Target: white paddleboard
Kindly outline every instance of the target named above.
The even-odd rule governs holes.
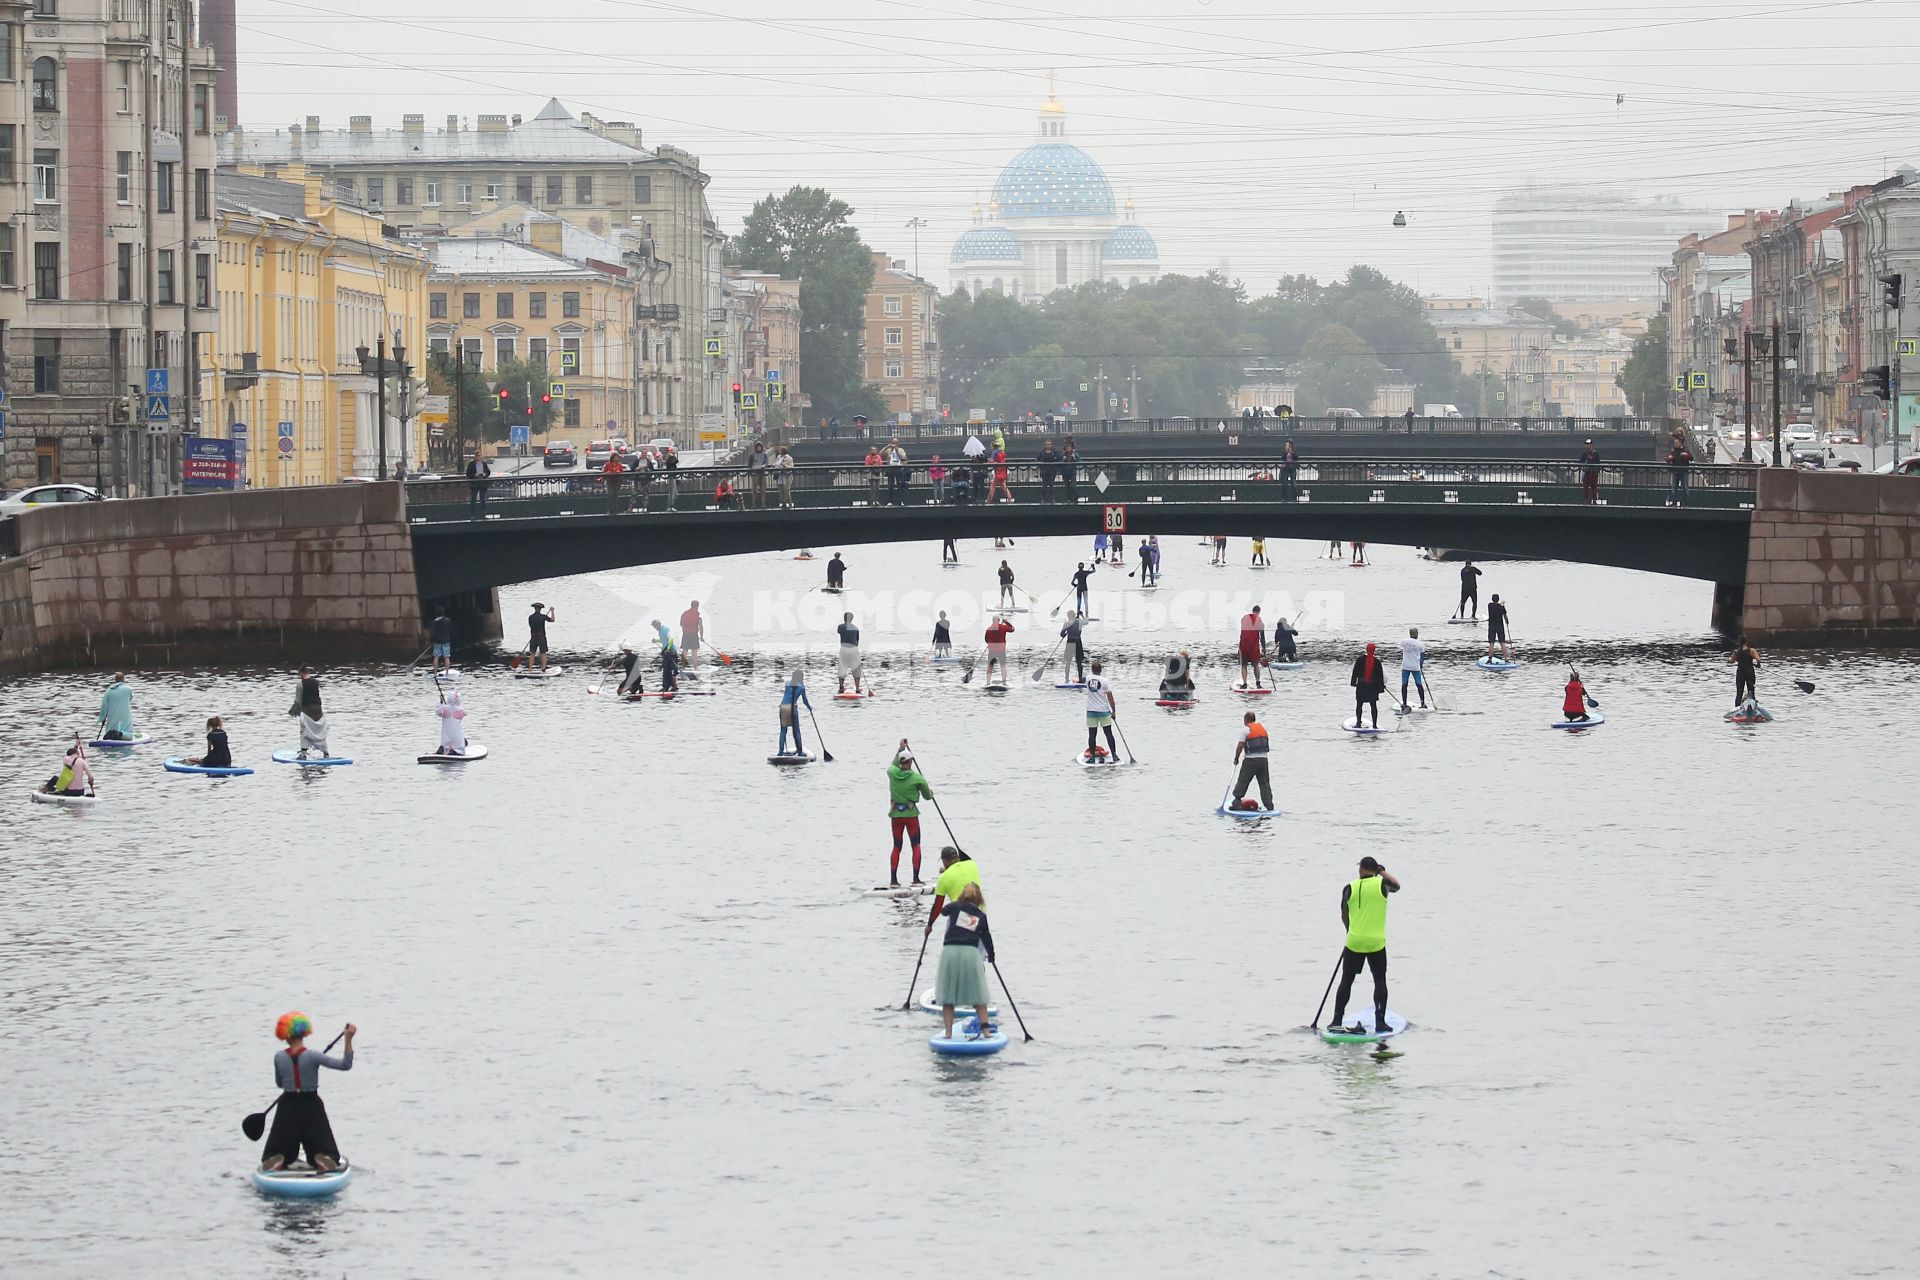
[[[1580,730],[1590,728],[1605,723],[1605,717],[1597,711],[1590,711],[1588,720],[1582,721],[1561,720],[1552,723],[1552,728],[1563,730]]]
[[[486,758],[489,753],[488,747],[470,742],[464,754],[456,755],[437,752],[417,756],[417,762],[424,765],[456,765],[469,763]]]
[[[1117,767],[1123,767],[1132,762],[1108,755],[1103,752],[1099,755],[1090,758],[1084,751],[1075,757],[1075,762],[1083,767],[1094,769]]]
[[[354,762],[351,758],[337,757],[299,756],[296,751],[287,750],[273,752],[271,759],[276,763],[309,767],[323,767],[350,765]]]
[[[903,898],[928,895],[934,892],[933,882],[924,882],[920,884],[909,884],[876,886],[865,891],[865,897]]]
[[[964,657],[955,655],[937,655],[930,658],[930,663],[938,665],[956,665],[965,663]]]
[[[562,676],[565,672],[565,668],[556,666],[543,670],[533,669],[535,670],[520,669],[515,671],[515,678],[524,680],[531,679],[537,680]]]
[[[1371,736],[1384,734],[1390,732],[1389,728],[1372,727],[1370,723],[1363,727],[1360,721],[1344,722],[1341,727],[1348,732],[1363,736]]]
[[[1084,682],[1070,682],[1056,682],[1054,686],[1057,689],[1064,689],[1083,690],[1087,687]]]
[[[1470,618],[1451,618],[1447,620],[1447,625],[1477,626],[1481,625],[1481,620]]]
[[[1254,696],[1271,694],[1273,690],[1269,687],[1252,687],[1239,684],[1230,685],[1232,693]]]
[[[1297,660],[1283,661],[1270,662],[1265,665],[1269,671],[1288,671],[1302,669],[1305,664]]]
[[[767,760],[769,764],[784,766],[800,766],[811,762],[817,757],[807,753],[783,753],[768,756]]]
[[[1370,1003],[1357,1010],[1351,1007],[1347,1011],[1344,1028],[1329,1026],[1321,1029],[1320,1035],[1327,1043],[1370,1043],[1389,1039],[1407,1030],[1409,1025],[1404,1016],[1389,1008],[1385,1013],[1385,1020],[1388,1030],[1380,1033],[1374,1030],[1374,1007]]]
[[[1234,808],[1230,798],[1228,802],[1216,807],[1216,812],[1221,815],[1239,819],[1251,819],[1281,816],[1281,811],[1277,809],[1244,809]]]
[[[1493,672],[1508,672],[1516,669],[1519,664],[1507,660],[1489,657],[1482,657],[1476,661],[1475,666],[1482,670]]]
[[[78,807],[86,807],[95,803],[99,797],[90,795],[77,795],[65,793],[51,793],[36,789],[30,792],[30,797],[33,802],[42,804],[63,805]]]
[[[920,1009],[924,1012],[939,1016],[943,1014],[943,1007],[935,1001],[935,988],[928,988],[922,992],[918,1004]],[[958,1027],[958,1016],[962,1014],[972,1015],[970,1007],[956,1007],[956,1023]],[[990,1019],[998,1016],[1000,1011],[996,1005],[989,1004],[988,1009]]]

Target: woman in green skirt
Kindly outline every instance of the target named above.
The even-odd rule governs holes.
[[[989,994],[984,967],[995,960],[994,946],[984,908],[984,899],[978,884],[967,884],[942,913],[947,922],[935,983],[935,999],[942,1007],[946,1037],[952,1039],[955,1006],[973,1006],[981,1035],[987,1034]]]

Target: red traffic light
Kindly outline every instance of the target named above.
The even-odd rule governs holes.
[[[731,383],[731,391],[737,395],[742,391],[742,384],[738,382]]]
[[[541,397],[542,403],[550,403],[552,398],[550,393],[543,393]]]

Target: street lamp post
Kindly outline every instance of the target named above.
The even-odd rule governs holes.
[[[1771,350],[1772,399],[1771,410],[1772,454],[1772,465],[1776,467],[1783,465],[1781,445],[1781,411],[1783,342],[1780,327],[1777,322],[1772,325],[1770,346]]]
[[[363,373],[376,378],[378,466],[376,476],[381,481],[388,479],[387,456],[386,379],[390,372],[404,379],[410,372],[404,362],[405,350],[397,335],[392,352],[393,358],[389,363],[385,332],[377,335],[376,346],[370,357],[369,349],[363,344],[355,349]],[[404,464],[405,453],[403,444],[402,459]]]
[[[1746,335],[1748,346],[1747,376],[1750,404],[1752,392],[1754,386],[1752,364],[1756,357],[1765,360],[1772,344],[1768,333],[1749,330]],[[1751,411],[1747,428],[1747,445],[1743,460],[1750,463],[1754,461],[1751,445],[1752,433]]]

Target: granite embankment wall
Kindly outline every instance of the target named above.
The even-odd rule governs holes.
[[[424,642],[410,533],[397,483],[73,504],[30,513],[17,520],[17,555],[0,562],[0,669],[178,665],[187,662],[312,661],[412,658]]]
[[[1920,477],[1834,474],[1770,468],[1761,470],[1751,528],[1744,594],[1739,613],[1740,629],[1757,642],[1793,646],[1887,645],[1920,644]]]

